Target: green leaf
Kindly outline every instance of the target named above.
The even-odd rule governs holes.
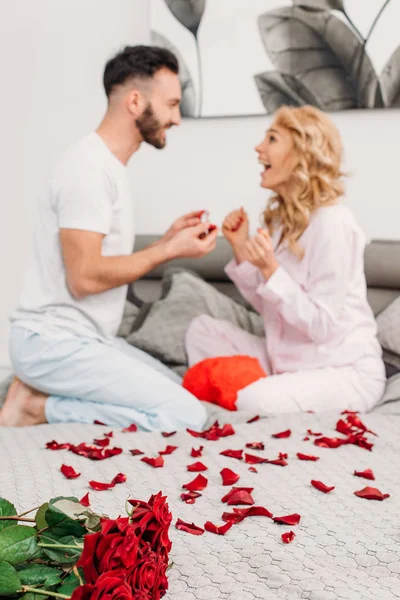
[[[75,563],[82,553],[83,541],[83,537],[79,538],[72,536],[63,536],[61,537],[54,534],[51,530],[48,530],[40,535],[39,538],[40,543],[49,544],[53,544],[72,545],[76,546],[76,550],[73,548],[48,548],[46,547],[42,548],[48,558],[61,564],[68,564]],[[80,546],[76,545],[80,543]]]
[[[21,589],[21,582],[17,572],[8,562],[0,562],[0,589],[2,596],[6,597],[15,595],[17,591]]]
[[[72,595],[73,591],[80,585],[80,581],[79,580],[74,573],[70,573],[63,581],[62,585],[57,589],[57,593],[63,594],[66,595]]]
[[[84,525],[86,529],[90,532],[97,532],[101,530],[101,524],[100,524],[102,516],[94,513],[85,512],[86,520],[84,521]]]
[[[86,519],[82,514],[87,509],[81,505],[76,497],[58,497],[50,500],[48,509],[45,514],[45,519],[53,534],[60,537],[65,536],[70,536],[81,537],[87,533],[86,528],[78,521]]]
[[[37,549],[36,530],[31,527],[19,525],[15,525],[0,531],[0,561],[6,561],[12,565],[16,565],[30,559]]]
[[[49,503],[44,503],[38,510],[35,517],[36,525],[38,531],[48,526],[48,524],[45,518],[45,515],[47,510],[49,506]]]
[[[16,516],[17,512],[14,505],[5,499],[0,497],[0,516]],[[16,522],[12,520],[9,521],[7,520],[4,521],[0,520],[0,530],[15,525]]]
[[[32,586],[36,586],[41,585],[47,588],[51,586],[58,585],[61,581],[61,577],[64,572],[59,569],[39,564],[30,564],[26,565],[23,565],[18,568],[18,574],[23,585]]]

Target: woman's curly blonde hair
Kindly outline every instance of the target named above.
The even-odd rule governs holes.
[[[288,194],[283,198],[278,194],[271,197],[263,216],[264,221],[271,235],[276,227],[282,227],[282,234],[279,244],[287,242],[291,251],[301,260],[305,253],[297,242],[309,224],[310,214],[319,207],[337,203],[344,190],[342,179],[344,174],[341,169],[343,152],[340,134],[330,118],[323,112],[311,106],[293,107],[283,106],[275,113],[274,124],[285,129],[291,134],[297,159],[288,186]]]

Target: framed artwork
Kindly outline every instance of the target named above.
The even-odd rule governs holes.
[[[184,117],[215,117],[272,113],[282,104],[296,105],[311,104],[325,111],[400,107],[400,0],[151,0],[151,32],[153,44],[167,47],[177,54],[180,65],[180,74],[183,96],[181,109]]]

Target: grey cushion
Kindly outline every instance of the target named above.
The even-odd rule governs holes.
[[[140,306],[131,302],[127,300],[125,304],[124,311],[120,327],[118,331],[117,336],[126,338],[132,330],[135,324],[137,318],[140,311]]]
[[[388,378],[386,385],[385,392],[378,406],[374,410],[387,413],[394,414],[400,414],[400,372]]]
[[[398,290],[378,288],[367,288],[367,298],[375,316],[376,317],[394,300],[400,295]]]
[[[400,297],[392,302],[386,309],[379,314],[377,318],[378,332],[378,338],[383,348],[395,354],[400,355]]]
[[[162,297],[150,305],[145,305],[140,311],[145,314],[144,320],[139,313],[138,319],[142,321],[141,326],[126,337],[127,341],[154,356],[173,368],[178,367],[180,374],[187,363],[187,358],[185,348],[185,338],[186,332],[191,322],[195,317],[205,314],[218,318],[227,320],[252,333],[258,335],[263,335],[263,324],[260,316],[217,290],[211,285],[194,273],[186,270],[167,269],[162,281]]]

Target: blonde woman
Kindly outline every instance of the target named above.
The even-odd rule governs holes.
[[[223,234],[233,248],[234,260],[227,265],[226,272],[243,295],[263,318],[266,337],[258,338],[225,321],[202,316],[193,321],[187,333],[186,341],[190,366],[207,357],[245,354],[257,358],[268,376],[239,391],[236,407],[261,414],[312,410],[317,411],[334,409],[370,410],[381,398],[385,384],[385,373],[373,315],[367,301],[363,259],[365,241],[362,232],[348,209],[339,202],[343,194],[342,173],[342,146],[339,133],[327,115],[310,106],[297,108],[282,107],[277,112],[264,140],[256,148],[262,168],[261,186],[274,192],[264,213],[265,227],[250,239],[248,217],[243,209],[232,211],[223,222]]]

